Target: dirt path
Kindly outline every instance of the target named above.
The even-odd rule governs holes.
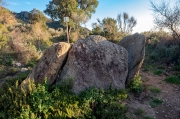
[[[132,119],[143,119],[148,116],[153,118],[156,119],[180,119],[180,87],[176,85],[168,83],[167,83],[163,80],[167,77],[163,75],[159,76],[156,76],[151,73],[141,72],[143,82],[144,86],[144,91],[139,95],[130,94],[130,98],[129,99],[126,103],[129,111],[127,115]],[[158,98],[163,100],[163,103],[157,107],[153,108],[150,105],[150,101],[154,98]],[[157,88],[161,90],[161,93],[152,93],[148,88],[149,86]]]

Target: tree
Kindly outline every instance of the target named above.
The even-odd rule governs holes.
[[[95,10],[98,5],[98,0],[51,0],[47,6],[46,10],[44,12],[52,18],[52,19],[56,20],[60,20],[60,22],[62,25],[66,25],[65,24],[63,20],[64,17],[69,17],[70,19],[67,30],[68,30],[68,35],[73,27],[74,28],[79,25],[86,20],[85,20],[81,18],[83,17],[79,18],[76,16],[82,16],[87,19],[89,19],[91,18],[91,14],[95,12]],[[75,15],[76,17],[74,17]]]
[[[88,17],[91,18],[92,13],[95,13],[95,9],[97,8],[98,4],[98,0],[76,0],[78,3],[78,7],[83,10]]]
[[[30,10],[31,15],[30,13],[30,20],[33,25],[34,23],[42,21],[42,22],[46,23],[47,19],[41,11],[34,8],[31,12]]]
[[[123,37],[132,33],[133,29],[137,23],[137,22],[134,17],[128,17],[130,16],[126,13],[121,14],[123,15],[119,14],[118,13],[117,20],[108,17],[103,19],[102,21],[99,19],[97,19],[98,23],[93,23],[92,26],[93,30],[92,28],[92,32],[91,34],[104,36],[105,37],[109,40],[115,41],[116,42],[122,39]]]
[[[30,13],[29,20],[31,24],[33,24],[38,23],[42,25],[42,27],[46,29],[47,28],[46,23],[47,19],[43,13],[41,11],[34,8],[31,12],[30,10]]]
[[[116,39],[117,34],[118,30],[117,25],[116,26],[117,21],[115,19],[107,17],[108,18],[104,18],[102,21],[103,25],[104,34],[107,39],[112,40]]]
[[[120,38],[122,34],[118,31],[117,22],[115,19],[108,17],[106,18],[105,18],[101,21],[102,20],[98,19],[97,20],[98,23],[93,23],[92,26],[93,30],[92,28],[92,33],[90,34],[96,35],[100,35],[104,37],[109,40],[110,40],[114,42],[118,42],[116,41],[120,40]]]
[[[172,32],[173,38],[177,40],[177,39],[180,40],[180,6],[179,8],[180,4],[180,0],[177,0],[175,4],[171,7],[169,3],[164,1],[163,0],[160,4],[156,4],[151,1],[150,0],[152,10],[154,14],[154,22],[157,26],[161,28],[165,28]]]
[[[84,24],[88,21],[89,17],[88,19],[87,14],[86,16],[84,12],[79,12],[77,13],[72,13],[71,19],[73,20],[74,24],[76,24],[74,28],[75,28],[79,37],[81,37],[81,33],[83,36],[84,33],[84,31],[83,28],[79,25],[82,24],[86,25]]]
[[[132,33],[134,27],[136,26],[137,22],[134,17],[129,17],[129,15],[128,14],[124,12],[123,14],[118,14],[117,19],[118,24],[120,32],[122,32],[126,34],[128,34]]]
[[[92,23],[92,30],[91,34],[96,35],[101,35],[103,31],[102,29],[102,25],[101,27],[100,25],[96,23]],[[102,36],[103,36],[103,35],[102,34]]]

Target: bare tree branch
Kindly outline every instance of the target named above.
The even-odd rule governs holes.
[[[151,1],[150,2],[152,10],[154,13],[154,22],[158,27],[162,28],[166,28],[170,30],[171,31],[174,38],[175,39],[180,39],[180,9],[179,4],[180,6],[180,0],[176,1],[176,4],[172,7],[171,7],[169,2],[163,1],[159,4],[156,4]]]

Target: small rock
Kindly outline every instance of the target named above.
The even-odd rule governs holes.
[[[17,61],[14,65],[18,67],[22,66],[20,65],[22,64],[18,62]]]
[[[166,72],[162,73],[166,76],[168,76],[170,75]]]
[[[28,68],[21,68],[21,72],[24,72],[28,70]]]

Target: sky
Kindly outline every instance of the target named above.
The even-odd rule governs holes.
[[[99,18],[101,20],[105,18],[110,17],[116,19],[118,14],[125,12],[129,14],[129,16],[133,16],[137,21],[137,25],[134,27],[133,32],[133,33],[138,32],[148,31],[154,28],[153,20],[153,16],[152,11],[150,5],[150,0],[98,0],[99,2],[99,4],[94,15],[93,13],[92,16],[90,20],[86,23],[86,27],[90,29],[92,29],[92,23],[97,22],[97,18]],[[26,11],[30,11],[34,8],[39,9],[37,10],[43,11],[46,9],[46,5],[48,4],[50,0],[4,0],[9,4],[5,7],[12,11],[17,12]],[[154,0],[156,2],[161,1],[163,0]]]

